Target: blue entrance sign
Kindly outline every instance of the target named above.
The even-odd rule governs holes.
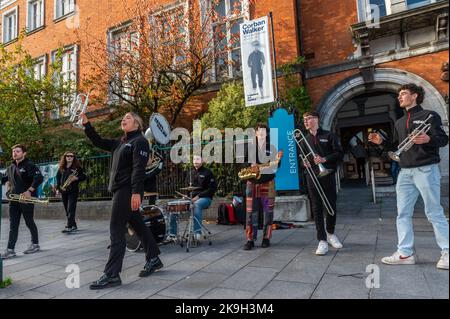
[[[297,145],[295,139],[293,138],[294,124],[294,116],[282,108],[280,108],[275,111],[273,115],[269,120],[269,126],[271,130],[274,128],[278,129],[278,150],[282,150],[284,154],[281,161],[281,165],[276,173],[275,186],[277,191],[299,190],[298,164],[297,155]]]

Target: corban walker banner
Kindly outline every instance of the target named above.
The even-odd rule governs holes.
[[[246,106],[252,106],[274,102],[274,97],[272,77],[272,69],[269,36],[269,27],[268,16],[262,18],[245,22],[240,25],[240,30],[241,52],[244,89]]]
[[[297,148],[297,144],[293,136],[294,126],[294,116],[282,108],[280,108],[275,111],[273,115],[269,120],[269,126],[271,130],[274,128],[278,129],[278,150],[283,150],[283,156],[281,160],[281,164],[276,173],[275,182],[275,187],[277,191],[299,190],[299,178],[298,169]]]

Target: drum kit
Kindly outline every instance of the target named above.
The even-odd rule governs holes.
[[[155,205],[145,205],[141,206],[140,211],[145,224],[151,231],[157,244],[178,243],[182,248],[186,242],[186,252],[189,252],[189,247],[198,245],[198,241],[195,235],[194,228],[194,222],[196,218],[194,214],[194,207],[192,198],[180,192],[175,192],[182,196],[182,199],[175,200],[169,202],[163,207]],[[135,231],[129,226],[126,235],[126,249],[131,252],[136,252],[143,248],[143,246]],[[177,223],[181,215],[189,215],[186,226],[182,235],[179,234],[177,226],[177,234],[169,234],[171,221]],[[208,240],[208,245],[212,244],[209,238],[211,232],[199,221],[202,228],[202,237]],[[190,192],[192,196],[192,191],[200,189],[197,187],[189,186],[180,189],[180,191]],[[143,197],[154,196],[158,196],[158,193],[145,193]]]

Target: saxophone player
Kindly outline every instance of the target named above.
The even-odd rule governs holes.
[[[261,175],[258,180],[248,180],[246,186],[246,225],[245,232],[247,241],[242,249],[246,250],[250,250],[255,246],[255,242],[257,238],[259,213],[263,213],[263,237],[261,247],[266,248],[270,246],[270,240],[272,233],[273,216],[275,201],[275,173],[282,155],[282,151],[275,155],[270,149],[270,144],[268,136],[268,126],[264,123],[259,123],[256,127],[256,138],[257,142],[256,155],[256,163],[252,163],[253,167],[263,164],[264,159],[269,159],[270,161],[276,160],[274,167],[270,166],[264,168]],[[250,161],[248,157],[247,155],[247,161]]]
[[[57,191],[61,193],[63,203],[67,218],[67,224],[62,232],[65,233],[71,233],[77,231],[77,225],[75,219],[76,209],[79,192],[79,183],[85,180],[86,178],[79,161],[76,157],[75,152],[67,151],[60,157],[59,166],[56,178],[57,187]]]

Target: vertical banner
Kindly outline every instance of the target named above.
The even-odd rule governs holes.
[[[272,77],[272,68],[269,37],[269,27],[268,16],[262,18],[245,22],[240,25],[240,35],[242,63],[244,89],[246,106],[252,106],[274,102],[274,97]]]
[[[39,198],[50,197],[55,197],[56,177],[58,170],[58,164],[47,164],[45,165],[38,165],[39,168],[43,176],[43,183],[38,187],[37,192],[37,197]]]
[[[296,141],[293,137],[294,125],[294,116],[282,108],[280,108],[275,111],[273,115],[269,120],[269,125],[271,132],[274,128],[278,129],[278,150],[282,150],[284,154],[282,158],[280,167],[278,168],[275,179],[275,186],[277,191],[299,190],[299,175],[298,170],[297,147]]]

